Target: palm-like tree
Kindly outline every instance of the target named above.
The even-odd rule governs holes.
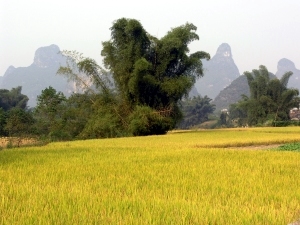
[[[258,70],[252,70],[252,72],[245,72],[244,74],[247,78],[248,83],[250,90],[250,97],[244,97],[240,104],[244,109],[247,112],[248,122],[249,125],[255,125],[258,123],[263,123],[269,120],[277,121],[280,120],[286,120],[290,117],[288,115],[290,108],[294,107],[298,105],[299,98],[296,97],[299,95],[299,90],[287,87],[288,82],[293,73],[291,72],[286,72],[280,80],[276,78],[274,79],[270,79],[270,74],[265,66],[260,66]]]

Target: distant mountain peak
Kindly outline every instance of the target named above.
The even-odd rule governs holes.
[[[231,48],[229,44],[225,43],[222,43],[218,48],[216,53],[214,57],[219,57],[232,58]]]
[[[283,58],[279,60],[277,66],[277,71],[275,75],[279,78],[280,78],[287,72],[291,71],[293,74],[289,80],[288,85],[288,87],[291,87],[296,88],[300,90],[300,70],[296,68],[295,64],[291,60],[284,58]]]
[[[68,82],[68,79],[62,76],[56,76],[57,71],[60,65],[65,65],[66,58],[59,54],[60,50],[58,46],[53,44],[53,45],[38,48],[35,52],[34,61],[30,66],[26,67],[20,67],[16,68],[11,66],[7,69],[4,75],[0,80],[0,89],[7,89],[9,90],[18,86],[22,86],[22,94],[26,94],[29,99],[28,106],[32,107],[36,105],[36,100],[37,96],[41,94],[42,90],[50,86],[59,91],[63,92],[67,96],[74,92],[73,82]]]
[[[6,76],[12,73],[16,68],[15,67],[11,65],[11,67],[10,65],[4,74],[4,76]]]
[[[212,99],[214,99],[218,94],[221,91],[240,75],[239,71],[233,59],[230,45],[226,43],[222,43],[218,48],[216,53],[211,60],[207,61],[202,61],[204,70],[204,76],[196,81],[195,86],[197,90],[200,95],[204,96],[206,95]]]
[[[278,71],[286,71],[286,72],[290,70],[294,70],[296,69],[295,65],[291,60],[284,58],[283,58],[278,62],[277,67]]]
[[[35,53],[33,65],[35,65],[38,67],[42,68],[46,68],[54,66],[56,66],[61,62],[63,57],[60,53],[60,49],[59,48],[57,45],[51,44],[53,45],[38,48]]]

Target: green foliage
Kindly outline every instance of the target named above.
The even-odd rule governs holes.
[[[12,88],[10,91],[5,89],[0,89],[0,108],[1,108],[5,111],[7,111],[15,107],[25,109],[27,105],[28,99],[29,98],[25,95],[21,94],[22,88],[20,86],[16,88]]]
[[[99,93],[109,94],[113,85],[109,77],[109,73],[108,73],[98,65],[94,59],[83,57],[82,54],[75,51],[63,51],[62,54],[67,58],[66,67],[60,67],[56,74],[59,74],[65,76],[71,81],[75,83],[79,93],[85,92],[95,94]]]
[[[65,109],[65,105],[66,99],[63,93],[56,91],[53,87],[48,87],[42,91],[41,95],[37,96],[37,105],[35,109],[34,115],[36,120],[35,127],[36,125],[36,133],[39,135],[45,136],[49,135],[50,140],[52,137],[56,140],[66,135],[62,135],[63,121],[63,117]]]
[[[101,53],[104,58],[104,65],[112,72],[114,80],[119,92],[128,104],[133,108],[138,105],[143,106],[148,106],[153,109],[158,111],[171,110],[169,116],[173,120],[177,120],[177,109],[175,106],[180,99],[188,93],[194,83],[196,78],[203,75],[201,58],[210,59],[209,54],[202,52],[198,52],[188,55],[189,51],[188,44],[195,40],[200,39],[196,33],[196,27],[192,24],[188,23],[180,27],[174,28],[163,37],[160,40],[148,34],[137,20],[123,18],[116,21],[111,28],[111,40],[103,43],[103,49]]]
[[[133,135],[163,134],[174,127],[181,117],[181,113],[177,105],[178,101],[189,92],[194,83],[196,78],[203,75],[201,58],[210,59],[209,53],[199,52],[188,55],[189,51],[188,46],[192,41],[199,39],[194,25],[189,23],[171,30],[160,40],[148,34],[137,20],[123,18],[116,21],[111,28],[111,40],[102,43],[103,47],[102,53],[104,65],[110,71],[105,71],[92,59],[84,57],[76,52],[64,51],[63,53],[67,58],[67,66],[59,68],[58,73],[66,76],[75,82],[81,90],[85,91],[86,95],[91,96],[88,107],[90,114],[80,122],[74,117],[85,115],[80,105],[79,113],[75,113],[76,109],[71,106],[67,112],[68,118],[72,118],[72,122],[65,121],[66,127],[79,126],[70,136],[76,135],[81,138],[114,137],[128,135],[128,131]],[[113,82],[109,78],[109,74],[112,74]]]
[[[124,112],[126,114],[127,109],[121,106],[124,106],[119,102],[117,102],[117,98],[113,95],[109,97],[108,95],[98,94],[97,100],[92,107],[92,113],[79,136],[81,138],[107,138],[123,136],[125,135],[125,128],[127,124],[126,117],[123,116]]]
[[[296,143],[291,143],[285,144],[281,146],[278,147],[278,150],[283,151],[295,151],[300,152],[300,142],[294,142]]]
[[[228,112],[221,112],[220,117],[220,122],[219,122],[221,126],[228,126]]]
[[[66,76],[71,80],[75,82],[79,90],[85,91],[82,94],[78,93],[72,95],[67,101],[64,116],[64,129],[69,132],[72,137],[81,138],[102,138],[124,136],[126,132],[126,127],[127,123],[126,118],[129,115],[128,110],[113,88],[113,83],[109,77],[109,73],[105,71],[92,59],[83,57],[82,55],[76,52],[65,51],[62,53],[68,57],[67,67],[61,67],[58,71],[58,73]]]
[[[27,108],[28,96],[21,94],[22,88],[20,86],[16,88],[12,88],[10,91],[5,89],[0,89],[0,136],[24,136],[29,135],[32,131],[33,118],[31,112],[26,109]]]
[[[229,110],[229,120],[232,126],[237,126],[239,127],[248,125],[247,124],[247,113],[245,110],[245,105],[247,97],[245,95],[244,97],[244,101],[240,101],[240,102],[235,104],[231,104]]]
[[[0,107],[0,136],[6,136],[7,134],[4,128],[5,127],[7,114],[2,107],[1,109]]]
[[[10,139],[9,139],[6,145],[6,148],[9,149],[10,149],[14,147],[13,144],[12,140]]]
[[[269,121],[284,121],[289,119],[289,110],[299,104],[299,97],[298,99],[299,91],[296,89],[291,89],[287,88],[287,84],[289,79],[292,74],[291,72],[287,72],[281,79],[271,79],[268,71],[265,66],[260,66],[258,70],[253,70],[252,73],[248,72],[244,73],[247,78],[248,83],[250,90],[250,97],[243,96],[243,100],[241,100],[238,104],[231,108],[230,114],[233,114],[232,119],[238,119],[240,123],[247,124],[251,126],[257,125],[261,124],[262,125]]]
[[[279,127],[294,126],[300,126],[300,121],[287,120],[285,121],[273,121],[272,124],[274,127]]]
[[[4,128],[7,132],[10,137],[15,136],[20,137],[25,135],[25,134],[29,135],[32,131],[32,126],[34,122],[34,120],[31,112],[25,111],[24,109],[18,108],[12,108],[8,113],[6,120],[6,123]]]
[[[66,133],[67,133],[69,137],[73,139],[78,137],[86,125],[91,116],[93,112],[91,101],[91,99],[93,99],[96,97],[92,94],[84,93],[82,94],[74,93],[67,99],[63,106],[64,106],[64,110],[62,112],[62,126],[63,124],[62,130]]]
[[[72,139],[72,138],[68,131],[63,130],[65,129],[58,130],[59,129],[52,131],[47,135],[47,136],[49,140],[54,141],[70,140]]]
[[[189,98],[185,100],[180,102],[181,107],[183,114],[183,120],[179,123],[179,128],[186,129],[204,122],[209,120],[208,119],[209,114],[213,113],[215,106],[211,103],[212,99],[208,98],[208,96],[200,97],[202,96],[196,96],[198,97]]]
[[[172,119],[161,114],[164,112],[162,112],[156,111],[150,107],[148,106],[137,106],[133,113],[130,116],[129,121],[130,119],[129,129],[131,133],[135,136],[142,136],[154,134],[165,134],[173,125]]]

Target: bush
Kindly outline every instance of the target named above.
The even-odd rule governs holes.
[[[80,133],[79,138],[87,139],[96,138],[111,138],[116,137],[125,136],[125,133],[124,128],[122,124],[121,119],[117,114],[117,113],[107,106],[108,107],[99,108],[94,114],[87,122],[82,132]]]
[[[173,122],[171,118],[162,116],[156,111],[147,106],[137,106],[133,113],[130,115],[129,120],[130,122],[129,127],[129,131],[135,136],[139,136],[166,134],[168,130],[172,127],[172,122]]]
[[[55,130],[57,131],[50,132],[48,136],[49,136],[50,141],[64,141],[71,140],[72,138],[70,134],[69,133],[62,130]]]
[[[272,125],[275,127],[279,127],[294,126],[300,126],[300,121],[296,121],[288,120],[286,121],[274,121]]]

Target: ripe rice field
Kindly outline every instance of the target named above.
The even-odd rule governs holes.
[[[183,132],[171,132],[167,135],[50,143],[46,146],[5,149],[0,151],[0,224],[147,224],[266,224],[277,225],[293,223],[300,219],[300,151],[281,151],[274,149],[261,149],[257,146],[266,145],[300,142],[300,127],[287,127],[285,128],[253,128],[206,130]],[[250,148],[245,146],[256,146],[254,150]]]

